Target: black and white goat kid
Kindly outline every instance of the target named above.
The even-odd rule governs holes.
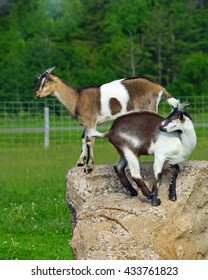
[[[120,155],[120,159],[114,168],[123,186],[134,196],[138,194],[129,181],[125,173],[125,167],[128,165],[130,172],[132,178],[140,189],[144,196],[151,200],[151,204],[154,206],[158,206],[161,202],[158,196],[158,189],[162,176],[162,171],[164,163],[167,162],[171,165],[172,177],[169,188],[169,199],[173,201],[177,200],[176,189],[176,181],[179,171],[179,164],[188,158],[194,149],[196,144],[196,136],[193,123],[190,116],[185,112],[183,112],[184,108],[188,106],[188,102],[185,102],[174,109],[166,119],[154,113],[148,112],[143,112],[131,113],[120,117],[115,120],[109,132],[102,135],[102,137],[107,137],[109,140],[115,147]],[[151,192],[144,182],[140,173],[140,166],[137,158],[142,155],[151,155],[154,154],[154,164],[153,166],[155,178]]]

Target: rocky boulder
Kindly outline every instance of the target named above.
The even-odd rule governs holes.
[[[178,200],[173,202],[168,199],[168,187],[170,180],[171,174],[168,166],[165,166],[161,185],[159,189],[159,196],[161,200],[161,205],[157,207],[153,207],[150,203],[141,193],[136,197],[130,197],[129,193],[122,187],[115,173],[112,165],[105,165],[95,166],[91,174],[85,174],[82,168],[75,167],[69,171],[66,177],[66,200],[70,211],[73,230],[73,235],[70,245],[75,255],[76,259],[110,259],[114,260],[125,259],[192,259],[208,259],[208,161],[188,161],[180,165],[181,170],[177,182],[177,192]],[[146,183],[150,188],[153,181],[153,177],[152,163],[143,163],[141,166],[141,172]]]

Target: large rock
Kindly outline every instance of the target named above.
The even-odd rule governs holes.
[[[70,245],[77,259],[180,259],[208,259],[208,161],[189,161],[180,165],[181,169],[177,182],[177,191],[178,199],[175,203],[168,199],[168,185],[170,181],[170,171],[168,166],[165,166],[162,182],[159,191],[159,196],[161,200],[161,205],[157,207],[151,206],[149,201],[140,194],[136,197],[130,197],[129,193],[121,186],[115,173],[112,165],[95,166],[92,173],[86,175],[81,168],[74,168],[69,171],[66,178],[67,193],[66,198],[71,214],[71,218],[73,227],[73,235]],[[143,163],[141,166],[141,171],[148,186],[151,186],[153,179],[152,163]]]

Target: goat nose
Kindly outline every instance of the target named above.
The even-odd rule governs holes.
[[[37,98],[40,98],[40,95],[39,97],[37,91],[34,92],[34,96],[37,100]]]
[[[166,128],[162,125],[160,125],[159,128],[162,132],[166,132]]]

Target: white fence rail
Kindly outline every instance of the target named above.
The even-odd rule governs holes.
[[[19,144],[41,144],[47,147],[54,144],[73,143],[79,143],[83,130],[83,128],[74,120],[69,116],[65,108],[55,99],[52,100],[48,99],[47,101],[21,102],[0,102],[0,140],[1,146],[4,145],[15,146]],[[187,110],[193,119],[196,128],[198,139],[203,138],[208,138],[208,97],[202,96],[198,97],[180,97],[181,102],[187,100],[191,103]],[[171,108],[163,101],[159,106],[159,113],[164,116],[167,116],[170,112]],[[97,128],[102,131],[106,131],[110,125],[105,125]],[[99,143],[102,143],[101,138]]]
[[[49,128],[50,130],[49,123],[50,123],[49,116],[49,107],[44,107],[44,147],[47,148],[49,147]]]

